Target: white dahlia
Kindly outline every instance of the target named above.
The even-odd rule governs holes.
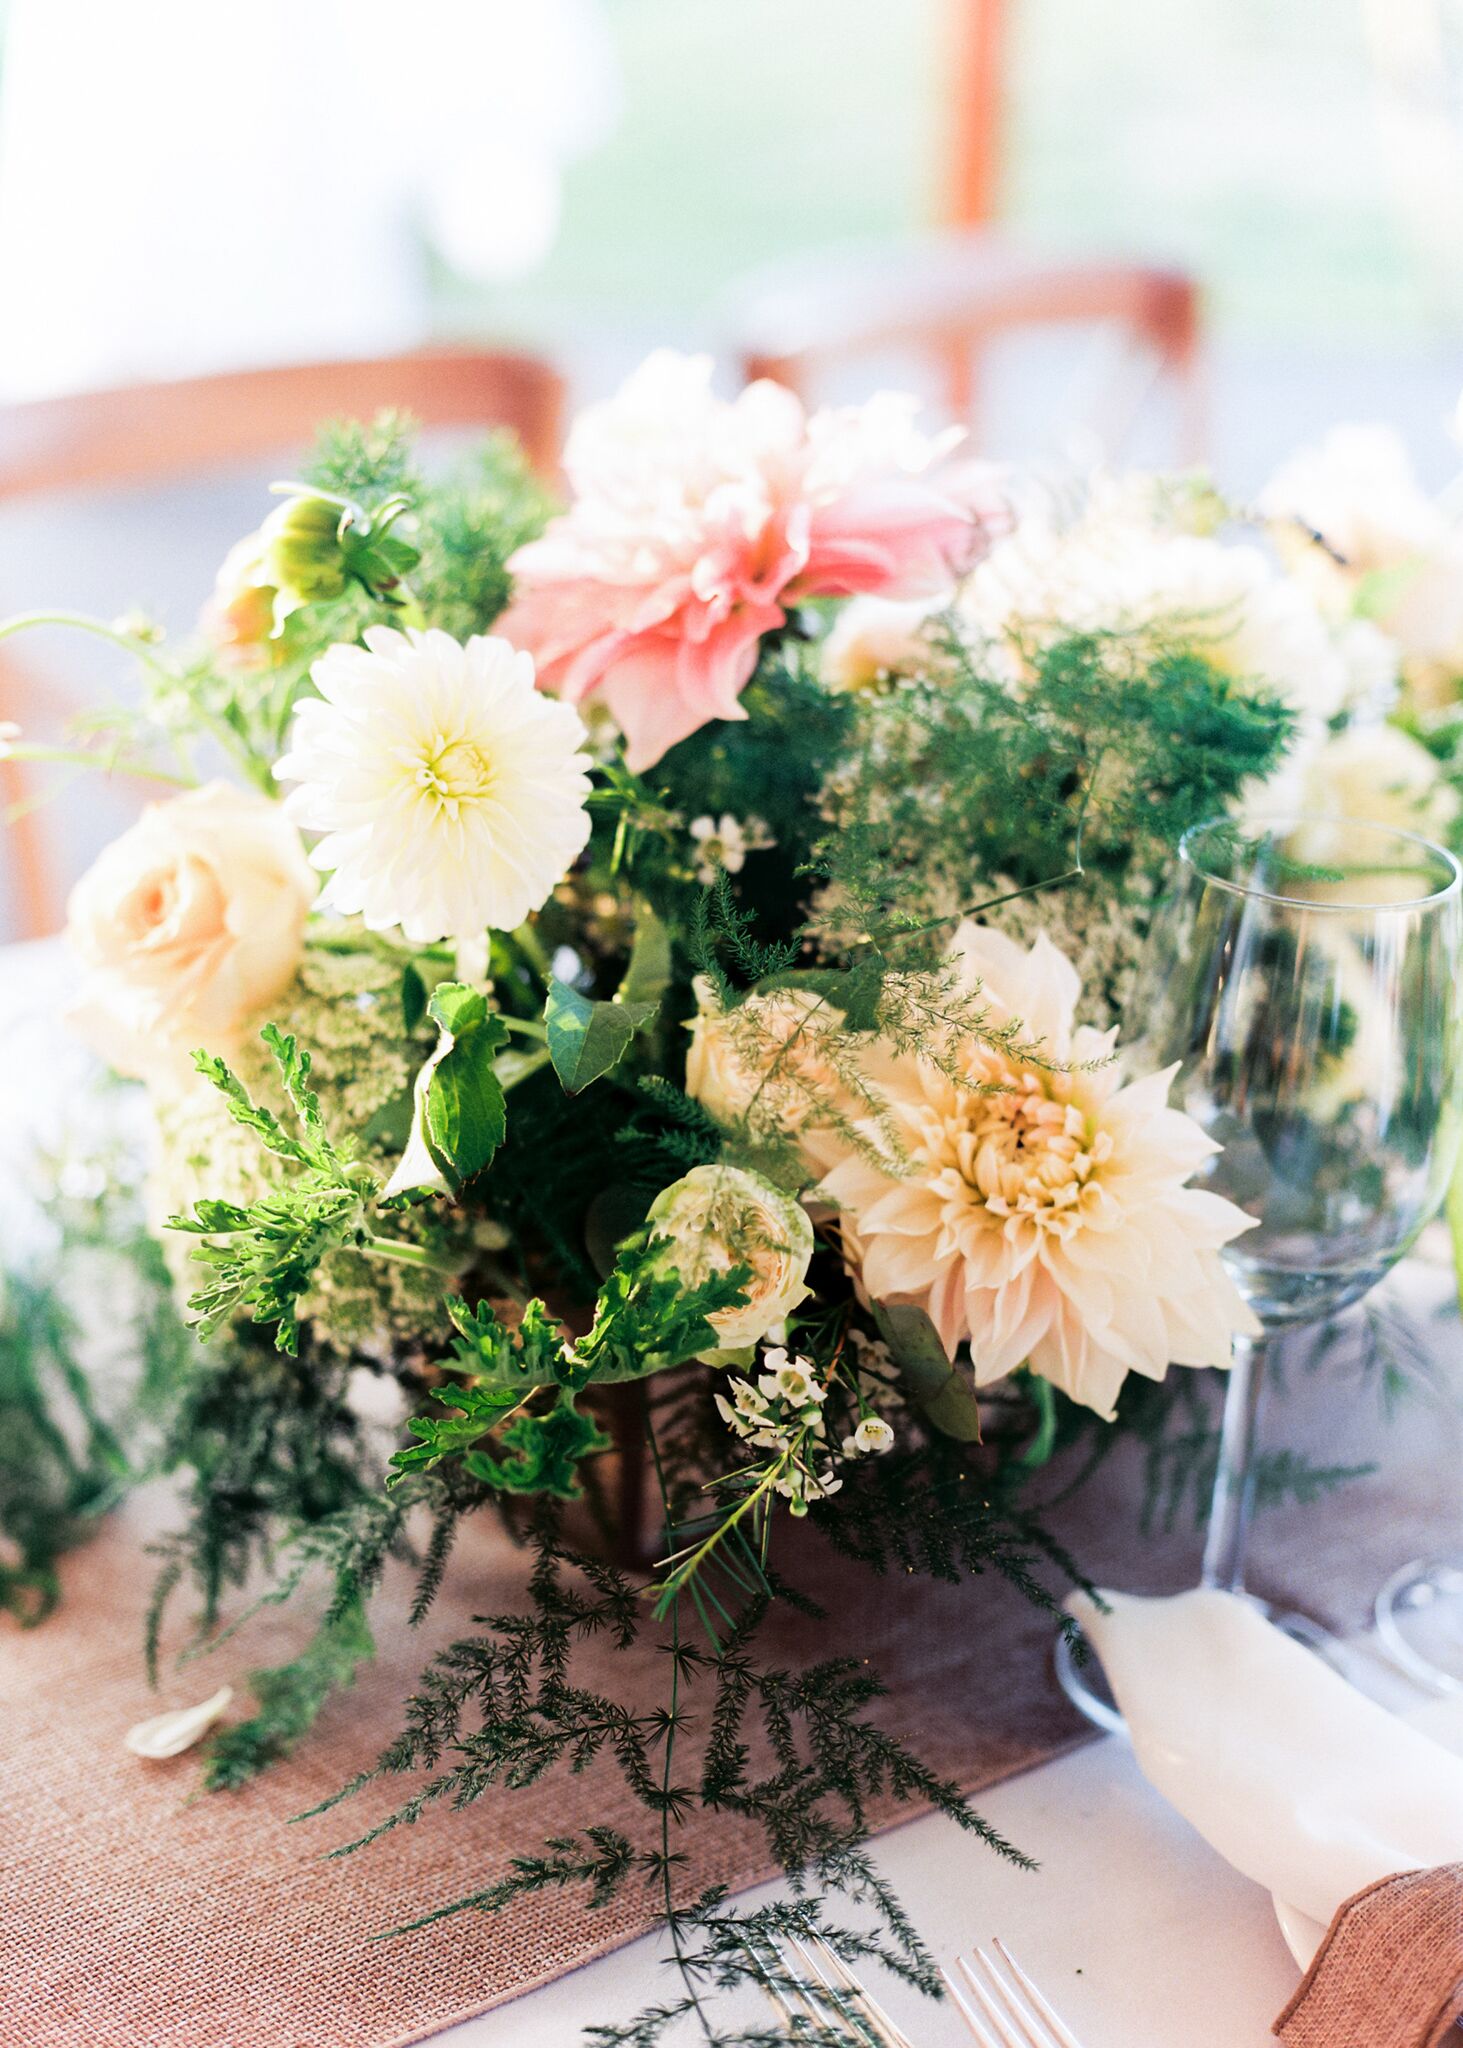
[[[1067,1070],[1055,1072],[972,1039],[959,1053],[969,1087],[922,1058],[885,1049],[870,1057],[869,1081],[882,1095],[905,1157],[879,1165],[885,1134],[874,1120],[856,1126],[862,1145],[837,1130],[809,1132],[804,1144],[825,1173],[819,1192],[839,1206],[845,1222],[845,1246],[871,1299],[919,1304],[929,1314],[950,1357],[967,1341],[977,1384],[990,1384],[1024,1364],[1106,1417],[1129,1371],[1162,1380],[1169,1365],[1226,1366],[1232,1333],[1259,1329],[1217,1256],[1253,1220],[1226,1199],[1184,1183],[1217,1148],[1192,1119],[1166,1105],[1172,1069],[1124,1085],[1107,1057],[1116,1035],[1072,1024],[1080,984],[1072,967],[1044,935],[1026,952],[1002,934],[966,923],[955,936],[950,963],[964,988],[980,987],[993,1025],[1020,1018],[1023,1040]]]
[[[1255,547],[1124,520],[1086,519],[1068,529],[1034,515],[977,566],[962,591],[961,609],[996,648],[1042,646],[1066,633],[1140,630],[1160,625],[1191,643],[1217,668],[1237,678],[1264,685],[1308,722],[1319,724],[1340,710],[1348,691],[1348,669],[1330,628],[1309,593],[1284,575]]]
[[[329,875],[320,907],[363,918],[373,931],[399,926],[413,944],[472,938],[487,928],[511,931],[544,902],[589,839],[588,779],[583,726],[574,710],[537,690],[532,659],[500,638],[478,636],[461,645],[446,633],[373,627],[364,634],[365,646],[332,646],[311,670],[320,698],[298,707],[289,750],[275,766],[278,779],[296,784],[284,807],[299,826],[323,834],[310,858]]]

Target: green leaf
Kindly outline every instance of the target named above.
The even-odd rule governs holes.
[[[576,1469],[580,1459],[612,1448],[612,1439],[589,1417],[578,1413],[572,1394],[565,1390],[554,1407],[544,1415],[522,1415],[503,1432],[502,1444],[512,1455],[504,1459],[487,1450],[469,1452],[464,1460],[466,1471],[502,1492],[518,1494],[547,1494],[563,1500],[576,1500],[583,1495]]]
[[[425,982],[415,966],[408,963],[403,969],[401,985],[401,999],[404,1028],[408,1034],[414,1032],[425,1014],[427,1003],[427,994]]]
[[[414,1091],[416,1110],[411,1140],[386,1192],[390,1197],[439,1182],[455,1195],[490,1163],[506,1132],[506,1102],[495,1062],[508,1037],[506,1025],[489,1008],[484,994],[463,984],[442,983],[433,991],[426,1011],[441,1031],[438,1046],[419,1072]]]
[[[638,1031],[656,1011],[657,1003],[642,1001],[594,1001],[554,977],[544,1013],[552,1064],[567,1094],[577,1094],[618,1064]]]
[[[616,998],[625,1005],[649,1004],[658,1005],[670,983],[672,972],[672,949],[669,928],[646,903],[638,906],[631,952],[625,975]]]
[[[950,1362],[938,1332],[926,1312],[912,1303],[874,1303],[873,1315],[913,1399],[933,1426],[944,1434],[967,1443],[981,1440],[981,1420],[977,1394],[970,1380]]]

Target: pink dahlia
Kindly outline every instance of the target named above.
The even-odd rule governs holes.
[[[664,351],[652,354],[612,399],[582,412],[569,437],[564,463],[572,489],[572,507],[511,559],[517,594],[496,629],[534,655],[541,685],[575,703],[593,694],[603,700],[625,735],[631,768],[649,768],[670,747],[713,719],[745,718],[739,698],[756,665],[758,643],[802,599],[872,593],[904,598],[939,594],[983,551],[982,510],[996,510],[987,471],[946,463],[960,429],[928,437],[914,425],[915,400],[885,393],[861,407],[806,413],[792,393],[768,381],[753,383],[730,403],[712,394],[712,360]]]
[[[1125,1084],[1108,1057],[1116,1035],[1073,1025],[1079,977],[1044,934],[1027,953],[1003,934],[966,923],[955,936],[950,963],[966,989],[979,987],[993,1025],[1020,1018],[1023,1045],[1040,1048],[1040,1066],[974,1039],[956,1053],[968,1087],[926,1060],[881,1047],[868,1060],[868,1080],[884,1101],[902,1156],[890,1157],[886,1128],[872,1119],[849,1132],[809,1132],[804,1143],[825,1173],[819,1193],[838,1205],[845,1220],[845,1251],[869,1297],[923,1306],[951,1357],[968,1342],[976,1383],[984,1386],[1026,1363],[1077,1401],[1108,1417],[1128,1371],[1162,1380],[1169,1365],[1225,1366],[1233,1334],[1259,1328],[1220,1262],[1219,1251],[1254,1221],[1235,1205],[1186,1181],[1218,1149],[1193,1119],[1167,1105],[1173,1068]]]

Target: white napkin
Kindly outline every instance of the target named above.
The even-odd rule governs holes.
[[[1362,1695],[1314,1655],[1271,1626],[1249,1601],[1228,1593],[1197,1589],[1175,1597],[1154,1599],[1104,1592],[1111,1613],[1102,1614],[1084,1594],[1068,1601],[1103,1665],[1145,1775],[1227,1861],[1290,1905],[1325,1925],[1345,1898],[1392,1872],[1463,1860],[1463,1760]]]

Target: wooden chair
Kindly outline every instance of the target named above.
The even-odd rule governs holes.
[[[993,343],[1012,333],[1040,328],[1106,326],[1151,357],[1155,376],[1168,377],[1177,389],[1181,459],[1199,460],[1205,440],[1199,361],[1199,296],[1193,280],[1177,270],[1124,261],[1056,259],[1040,255],[995,232],[950,230],[886,248],[828,253],[761,273],[739,289],[729,319],[731,341],[747,377],[770,377],[810,399],[832,371],[883,352],[916,355],[934,367],[940,400],[951,416],[974,426],[979,444],[979,371]]]
[[[369,417],[385,409],[403,409],[427,428],[511,427],[534,466],[548,474],[556,469],[563,428],[563,384],[553,368],[532,356],[436,347],[393,358],[268,368],[0,406],[0,503],[47,494],[159,483],[288,454],[306,444],[323,418]],[[24,808],[28,792],[24,766],[0,755],[0,814],[13,813],[7,833],[21,935],[36,936],[58,928],[62,914],[35,812]],[[6,649],[0,652],[0,719],[27,725],[25,677]]]

